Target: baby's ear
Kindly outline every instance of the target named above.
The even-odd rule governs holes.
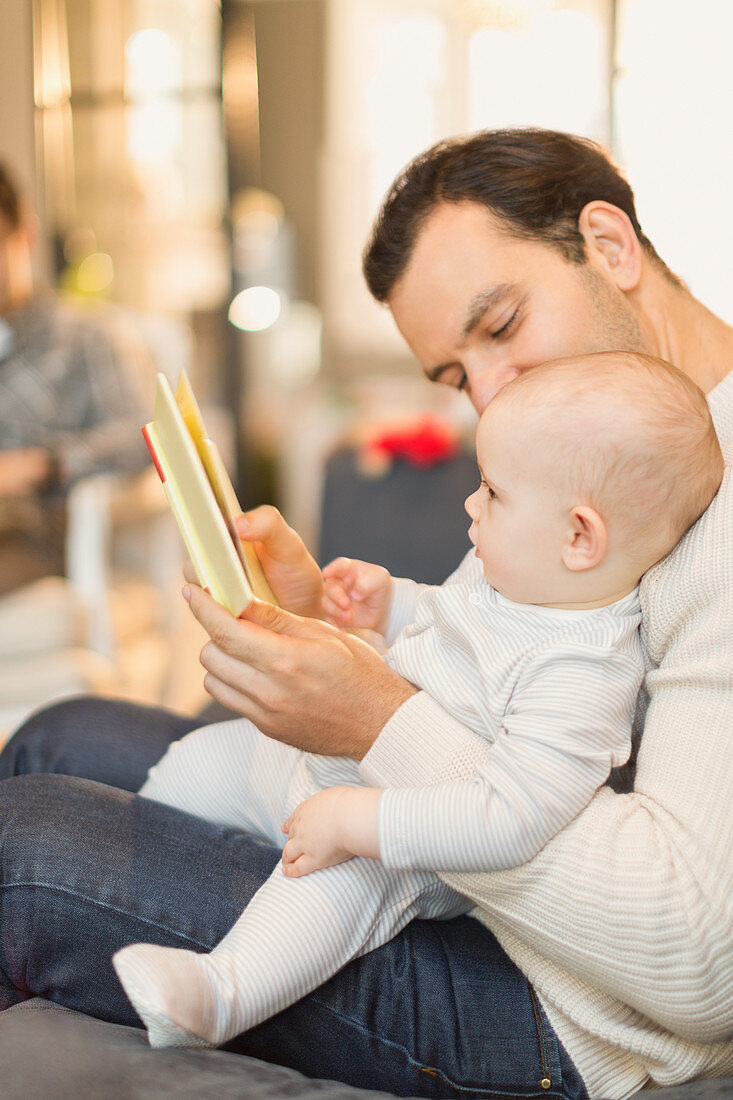
[[[578,505],[570,509],[567,540],[562,557],[564,565],[572,572],[586,571],[599,565],[605,556],[608,544],[608,535],[605,522],[595,509]]]

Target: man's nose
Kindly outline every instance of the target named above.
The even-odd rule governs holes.
[[[472,403],[478,412],[482,413],[502,387],[518,376],[521,372],[520,368],[509,365],[504,365],[500,367],[489,367],[485,365],[478,365],[472,370],[468,369],[468,378]]]

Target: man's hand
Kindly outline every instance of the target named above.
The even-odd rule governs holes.
[[[19,497],[28,496],[44,484],[49,476],[52,465],[49,453],[42,447],[12,449],[0,453],[0,498]]]
[[[263,505],[239,516],[236,521],[237,530],[242,540],[253,544],[267,579],[281,607],[302,616],[320,617],[324,584],[320,569],[296,531],[289,526],[275,507]],[[194,583],[200,582],[190,561],[183,567],[186,579]]]
[[[327,620],[340,627],[373,630],[384,635],[386,629],[394,582],[389,572],[382,566],[340,556],[323,569],[325,587],[322,604],[323,611]]]
[[[237,620],[197,586],[191,585],[187,590],[192,611],[211,638],[199,656],[207,673],[203,684],[214,699],[250,719],[264,734],[307,751],[362,759],[390,717],[417,689],[390,668],[375,650],[365,642],[322,621],[297,616],[255,599]]]
[[[283,832],[290,834],[282,855],[283,873],[290,877],[299,877],[321,868],[335,865],[358,855],[378,859],[379,854],[377,811],[381,790],[373,788],[355,788],[340,786],[320,791],[299,805],[283,825]]]

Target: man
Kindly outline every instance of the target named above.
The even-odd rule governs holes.
[[[730,786],[721,769],[733,708],[731,495],[727,479],[707,515],[641,588],[649,659],[649,701],[634,790],[627,775],[597,794],[588,807],[526,866],[492,875],[447,876],[451,884],[475,901],[477,921],[416,922],[386,947],[348,967],[310,998],[237,1040],[239,1049],[319,1075],[409,1095],[505,1094],[624,1098],[650,1079],[661,1084],[729,1073],[733,1065],[733,980],[729,939]],[[566,135],[527,131],[489,134],[438,146],[410,165],[389,194],[365,257],[366,276],[432,379],[466,390],[479,412],[507,380],[553,356],[613,347],[645,351],[670,359],[707,391],[727,460],[733,444],[732,332],[668,272],[640,230],[627,184],[594,146]],[[46,883],[21,907],[22,890],[4,892],[16,901],[0,918],[21,944],[40,920],[61,930],[73,919],[80,929],[63,957],[64,978],[46,961],[44,946],[5,953],[3,972],[38,973],[31,990],[115,1019],[129,1020],[110,976],[91,994],[67,973],[100,974],[115,945],[155,934],[161,943],[211,945],[246,894],[240,879],[272,868],[278,855],[155,805],[90,785],[74,787],[73,814],[87,841],[71,860],[60,843],[31,871],[20,857],[37,806],[44,806],[55,835],[69,810],[70,780],[26,774],[1,785],[7,807],[3,883]],[[213,697],[247,716],[269,735],[310,750],[360,758],[366,782],[400,787],[468,775],[481,758],[474,739],[357,639],[302,616],[317,613],[321,576],[302,544],[272,510],[261,509],[241,521],[240,533],[259,542],[265,572],[286,611],[256,605],[235,621],[196,586],[188,590],[192,609],[212,637],[201,655]],[[101,762],[100,733],[123,714],[89,701],[48,712],[27,727],[0,760],[4,773],[62,770],[138,789],[145,769],[183,729],[161,715],[125,714],[131,733],[123,751],[113,731],[114,768]],[[130,867],[134,851],[139,886],[110,884],[109,860]],[[72,873],[85,887],[67,900],[52,887]],[[396,753],[397,730],[409,730],[413,754]],[[16,979],[6,984],[8,1004],[26,987]],[[100,891],[111,911],[100,931]],[[94,727],[96,751],[85,745],[84,727]],[[205,876],[191,853],[208,852]]]
[[[34,293],[31,260],[33,229],[9,172],[0,164],[0,595],[44,575],[63,573],[64,499],[67,487],[77,478],[101,471],[138,472],[146,466],[146,452],[139,436],[139,426],[145,419],[145,396],[152,374],[145,352],[107,316],[87,315],[62,305],[49,294]]]

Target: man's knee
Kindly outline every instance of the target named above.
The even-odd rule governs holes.
[[[98,786],[86,780],[71,777],[37,773],[12,776],[0,781],[0,838],[6,842],[16,834],[33,834],[33,843],[46,836],[50,841],[57,833],[61,821],[72,831],[80,826],[75,820],[75,803],[78,797],[84,797],[88,790]]]
[[[45,785],[46,776],[13,776],[0,781],[0,854],[4,860],[14,850],[18,841],[28,837],[28,843],[37,844],[40,838],[37,830],[45,830],[50,824],[51,815],[43,813],[38,815],[38,804],[42,797],[42,789]],[[31,841],[30,833],[35,834]]]
[[[10,739],[0,755],[0,780],[11,776],[54,771],[60,743],[69,735],[96,722],[94,717],[104,709],[105,701],[93,696],[83,696],[59,701],[36,712],[24,722]]]
[[[20,726],[15,736],[22,734],[25,739],[36,737],[45,738],[49,732],[53,735],[58,731],[78,728],[81,723],[85,723],[107,708],[109,701],[101,697],[90,695],[62,699],[35,712]]]
[[[59,777],[38,774],[13,776],[0,782],[0,859],[2,866],[1,880],[3,888],[29,878],[34,882],[41,863],[51,858],[55,840],[62,834],[64,818],[67,830],[73,812],[60,790],[56,790],[53,781]]]
[[[19,874],[22,880],[35,881],[34,875],[40,875],[39,882],[50,875],[49,882],[68,880],[68,867],[74,867],[84,844],[89,851],[92,862],[100,858],[100,846],[104,840],[113,814],[123,813],[131,799],[131,795],[88,780],[65,776],[40,774],[10,776],[0,782],[0,859],[3,869],[3,886],[8,884],[8,874]],[[54,879],[54,869],[58,865],[60,869],[58,878]]]

